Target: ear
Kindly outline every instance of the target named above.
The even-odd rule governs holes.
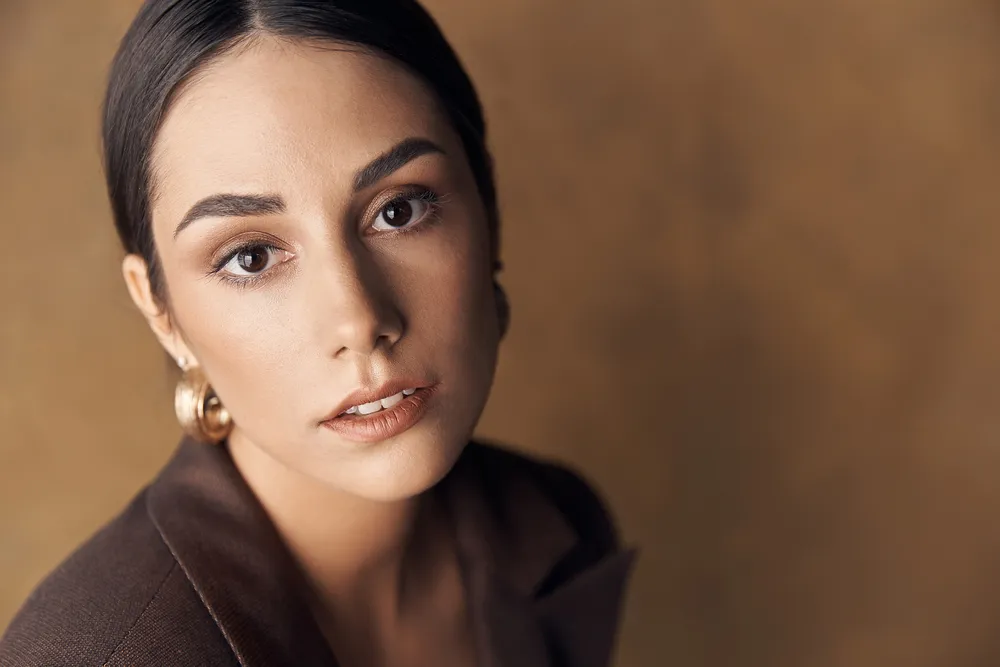
[[[503,269],[503,263],[498,257],[494,257],[492,265],[494,299],[497,311],[500,338],[501,340],[506,336],[510,323],[510,306],[508,298],[505,291],[498,281],[498,275]]]
[[[493,286],[501,341],[505,337],[509,328],[510,320],[510,305],[505,291],[501,285],[494,279]]]
[[[129,293],[134,303],[146,319],[148,324],[162,346],[175,360],[184,357],[191,363],[197,363],[183,339],[180,332],[171,320],[168,309],[155,298],[152,292],[147,264],[143,258],[136,254],[127,254],[122,263],[122,272]]]

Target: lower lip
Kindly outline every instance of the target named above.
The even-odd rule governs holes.
[[[417,423],[424,415],[428,408],[428,402],[436,388],[436,386],[421,388],[392,407],[370,415],[344,415],[322,422],[321,425],[349,440],[362,443],[376,443],[403,433]]]

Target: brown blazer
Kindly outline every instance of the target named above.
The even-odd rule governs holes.
[[[185,439],[158,477],[132,500],[125,510],[80,547],[33,591],[0,641],[0,667],[73,666],[154,666],[332,667],[337,664],[303,597],[303,577],[264,511],[234,465],[225,446],[207,446]],[[621,600],[635,552],[622,550],[613,525],[594,492],[568,469],[521,456],[494,446],[472,443],[439,486],[453,517],[474,626],[480,667],[604,667],[611,659]]]

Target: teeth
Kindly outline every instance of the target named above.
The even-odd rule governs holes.
[[[383,409],[388,409],[392,407],[397,404],[404,399],[404,395],[401,392],[387,398],[381,400],[381,405]]]
[[[373,414],[383,409],[388,409],[393,407],[403,400],[417,391],[414,387],[410,389],[406,389],[392,396],[367,403],[351,407],[342,414],[349,415],[359,414],[362,415],[368,415]]]

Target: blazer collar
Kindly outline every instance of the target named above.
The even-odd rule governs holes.
[[[504,468],[510,456],[473,444],[452,470],[444,490],[450,497],[460,551],[463,557],[470,607],[474,611],[480,667],[606,667],[611,661],[624,589],[636,557],[636,549],[618,550],[551,586],[550,578],[556,567],[581,547],[581,538],[565,516],[535,481],[525,474],[505,473]]]
[[[558,563],[571,556],[581,539],[563,515],[536,485],[523,476],[494,474],[478,446],[472,443],[440,486],[451,509],[480,653],[479,667],[604,667],[610,660],[621,597],[635,552],[617,552],[545,591],[539,590]],[[205,445],[186,438],[147,492],[148,514],[243,667],[282,665],[337,665],[308,605],[305,579],[264,510],[235,467],[226,447]]]
[[[150,486],[147,495],[147,510],[163,539],[225,637],[242,667],[263,667],[271,665],[336,665],[334,658],[306,602],[304,577],[261,504],[240,475],[225,446],[208,445],[185,438],[168,464]]]

